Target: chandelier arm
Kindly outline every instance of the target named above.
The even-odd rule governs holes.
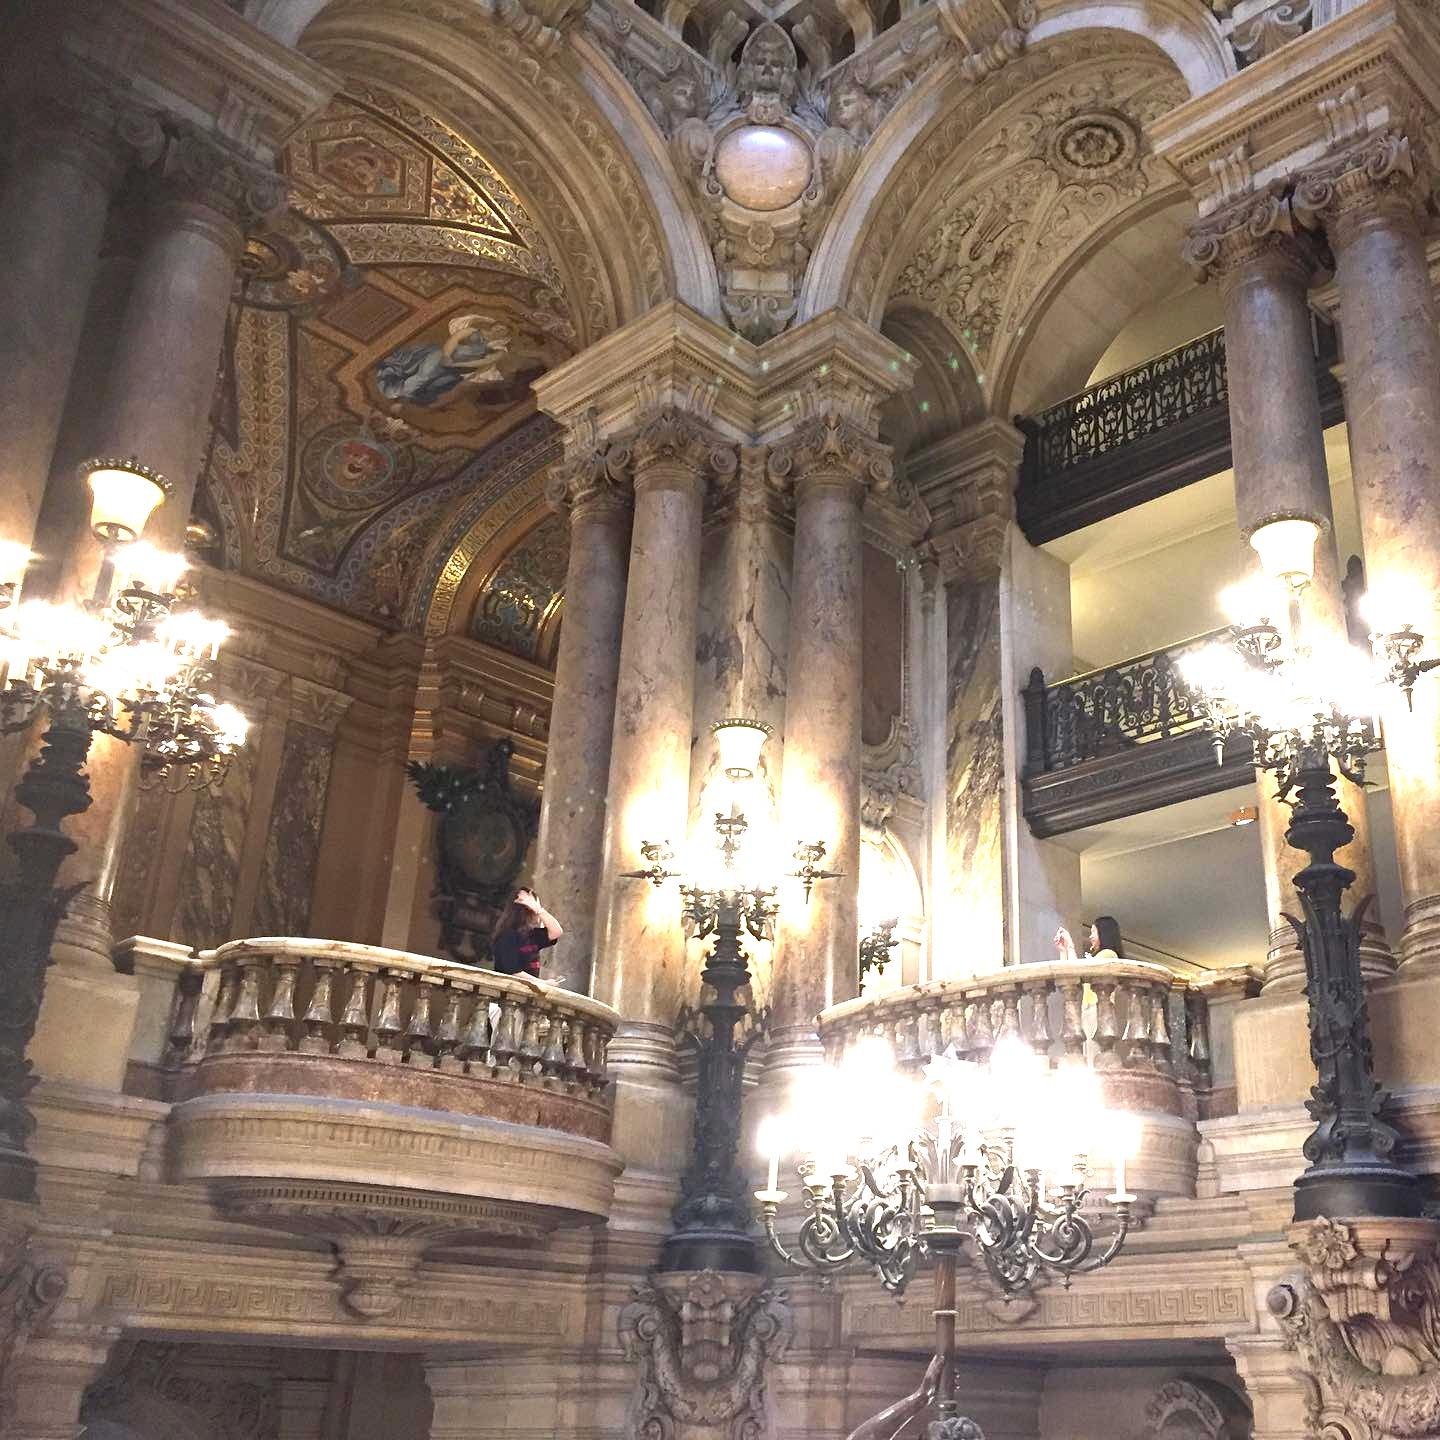
[[[1069,1274],[1088,1274],[1106,1266],[1118,1256],[1126,1241],[1129,1232],[1132,1227],[1132,1216],[1128,1205],[1117,1205],[1118,1224],[1116,1232],[1105,1251],[1099,1255],[1092,1255],[1083,1262],[1069,1270]]]

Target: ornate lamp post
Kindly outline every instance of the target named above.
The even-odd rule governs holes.
[[[97,731],[138,746],[143,784],[162,783],[175,790],[218,783],[249,727],[236,707],[218,702],[206,691],[226,626],[182,605],[175,588],[185,568],[184,559],[136,542],[151,512],[169,490],[164,479],[133,461],[96,460],[83,467],[92,491],[91,528],[105,551],[93,598],[79,605],[20,599],[29,550],[11,542],[0,543],[0,733],[16,733],[45,717],[41,748],[16,787],[16,798],[33,816],[32,824],[6,837],[17,859],[14,874],[0,886],[0,1181],[0,1198],[32,1199],[35,1166],[25,1149],[35,1123],[24,1101],[37,1080],[25,1055],[37,1023],[56,926],[80,885],[56,888],[59,867],[78,847],[62,830],[64,819],[87,809],[91,800],[84,766]]]
[[[1307,520],[1274,521],[1251,537],[1269,578],[1289,585],[1289,605],[1279,585],[1238,587],[1227,599],[1235,620],[1231,643],[1200,650],[1185,664],[1184,679],[1202,700],[1219,755],[1232,733],[1251,739],[1257,768],[1275,774],[1278,797],[1293,808],[1286,840],[1310,859],[1294,879],[1305,918],[1293,919],[1305,959],[1311,1056],[1319,1078],[1306,1105],[1317,1125],[1302,1147],[1309,1164],[1295,1185],[1295,1218],[1419,1215],[1423,1198],[1417,1176],[1390,1159],[1397,1135],[1384,1117],[1388,1096],[1375,1081],[1365,988],[1359,961],[1359,927],[1368,898],[1346,917],[1342,899],[1356,874],[1335,860],[1336,854],[1355,834],[1337,798],[1333,772],[1363,784],[1366,758],[1382,745],[1376,713],[1377,675],[1362,653],[1347,644],[1323,655],[1303,645],[1297,597],[1312,577],[1316,526]],[[1423,637],[1403,621],[1396,629],[1376,628],[1371,641],[1388,679],[1408,694],[1417,676],[1438,662],[1416,660]],[[1288,609],[1289,639],[1274,621]]]
[[[660,1269],[667,1272],[713,1270],[758,1273],[762,1268],[750,1210],[745,1177],[738,1164],[746,1056],[757,1032],[742,1038],[739,1029],[749,1007],[741,997],[751,981],[743,939],[771,940],[778,910],[775,886],[763,886],[745,875],[744,842],[751,823],[734,802],[728,812],[714,815],[719,867],[710,883],[682,883],[683,917],[694,938],[714,937],[701,977],[706,997],[699,1010],[704,1023],[695,1044],[699,1062],[692,1152],[673,1217],[674,1231],[662,1249]],[[726,775],[733,783],[753,779],[770,726],[736,717],[712,726]],[[826,846],[817,842],[796,847],[794,858],[807,899],[815,884],[838,874],[821,868]],[[668,845],[649,841],[641,848],[649,867],[627,874],[660,886],[678,875],[667,868],[673,857]]]
[[[955,1390],[956,1271],[960,1255],[969,1245],[1006,1298],[1027,1292],[1045,1275],[1069,1280],[1107,1265],[1119,1254],[1132,1224],[1135,1196],[1125,1190],[1125,1162],[1137,1139],[1131,1118],[1105,1110],[1094,1071],[1082,1062],[1056,1068],[1014,1035],[998,1043],[987,1066],[958,1060],[951,1051],[930,1061],[921,1078],[901,1072],[887,1043],[871,1038],[854,1045],[838,1067],[827,1067],[789,1117],[777,1117],[761,1141],[770,1154],[767,1188],[756,1193],[770,1247],[787,1265],[826,1273],[860,1262],[873,1268],[885,1289],[902,1294],[927,1256],[935,1261],[936,1382],[931,1440],[977,1440],[979,1427],[960,1413]],[[1114,1159],[1116,1189],[1108,1198],[1117,1223],[1102,1244],[1086,1210],[1090,1155],[1103,1149]],[[792,1150],[803,1196],[803,1214],[792,1250],[778,1233],[777,1219],[788,1194],[778,1189],[780,1160]],[[918,1391],[910,1419],[930,1401]]]

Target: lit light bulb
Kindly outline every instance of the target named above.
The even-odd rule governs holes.
[[[0,540],[0,586],[10,586],[9,603],[14,604],[18,601],[26,570],[30,563],[37,558],[28,546],[14,541]]]
[[[1282,581],[1296,588],[1307,585],[1313,577],[1316,542],[1322,529],[1314,520],[1293,517],[1275,520],[1255,530],[1249,537],[1249,543],[1258,556],[1267,578],[1276,581]]]
[[[180,655],[196,659],[215,659],[223,643],[231,633],[229,626],[221,620],[208,617],[197,611],[187,610],[170,613],[156,627],[161,641]]]
[[[183,553],[163,550],[147,542],[142,541],[125,546],[116,558],[116,568],[129,584],[135,584],[152,594],[163,595],[172,593],[181,578],[189,568],[189,561]]]
[[[26,601],[17,608],[14,627],[16,641],[32,662],[82,661],[100,652],[112,633],[107,623],[72,604],[59,604],[43,601]]]
[[[223,702],[210,707],[207,717],[223,750],[231,751],[236,750],[243,746],[248,736],[251,722],[239,708],[228,702]]]
[[[1219,602],[1222,611],[1231,624],[1243,627],[1272,623],[1278,616],[1284,616],[1286,608],[1283,596],[1268,577],[1257,575],[1250,575],[1220,591]]]
[[[1396,634],[1408,629],[1416,629],[1427,623],[1431,613],[1431,599],[1424,586],[1412,577],[1390,574],[1376,580],[1369,585],[1360,602],[1360,613],[1373,635],[1382,636]]]

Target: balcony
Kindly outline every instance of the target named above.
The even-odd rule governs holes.
[[[1092,386],[1034,416],[1017,417],[1016,424],[1026,438],[1017,491],[1017,520],[1030,543],[1039,545],[1230,468],[1231,452],[1224,333],[1222,328]],[[1330,426],[1343,419],[1343,396],[1331,371],[1338,354],[1333,330],[1317,320],[1312,334],[1323,424]]]
[[[341,1290],[352,1313],[374,1319],[396,1311],[426,1252],[443,1245],[496,1239],[536,1241],[555,1228],[606,1219],[621,1164],[609,1145],[612,1116],[605,1057],[618,1017],[607,1006],[525,977],[506,977],[401,952],[323,940],[269,938],[234,941],[185,965],[175,985],[162,1069],[175,1102],[170,1118],[173,1179],[203,1185],[226,1218],[326,1239],[339,1253]]]
[[[1194,1195],[1198,1118],[1215,1112],[1217,1090],[1225,1093],[1220,1108],[1228,1108],[1231,1083],[1228,1056],[1231,1005],[1254,989],[1249,973],[1189,980],[1149,962],[1086,960],[1018,965],[988,975],[932,981],[877,997],[864,997],[834,1006],[820,1016],[820,1035],[829,1059],[837,1063],[858,1040],[876,1035],[891,1043],[901,1067],[920,1066],[951,1047],[960,1058],[984,1063],[998,1040],[1017,1035],[1050,1060],[1089,1058],[1099,1074],[1107,1103],[1138,1115],[1142,1139],[1131,1182],[1141,1195]],[[1211,1027],[1212,999],[1225,1026],[1218,1077]]]
[[[1152,653],[1048,685],[1041,669],[1035,668],[1023,693],[1026,722],[1026,749],[1022,780],[1022,810],[1035,836],[1049,837],[1246,784],[1254,773],[1249,744],[1238,739],[1229,744],[1219,765],[1194,700],[1179,677],[1182,657],[1228,633],[1219,629]]]

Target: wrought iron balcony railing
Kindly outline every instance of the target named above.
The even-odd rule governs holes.
[[[1202,712],[1178,673],[1182,657],[1228,633],[1222,628],[1153,653],[1047,685],[1042,670],[1035,668],[1023,693],[1026,718],[1026,774],[1048,772],[1197,729],[1203,722]]]
[[[1028,539],[1037,545],[1226,469],[1231,461],[1224,329],[1218,329],[1097,384],[1033,416],[1016,417],[1026,442],[1017,492],[1017,518]],[[1312,338],[1324,424],[1335,424],[1344,414],[1340,388],[1330,369],[1338,356],[1333,329],[1316,320]]]
[[[1232,742],[1217,767],[1210,735],[1204,728],[1196,701],[1179,675],[1181,657],[1228,632],[1218,630],[1049,685],[1037,667],[1022,693],[1026,720],[1022,807],[1035,835],[1055,835],[1240,785],[1254,777],[1248,746]]]

